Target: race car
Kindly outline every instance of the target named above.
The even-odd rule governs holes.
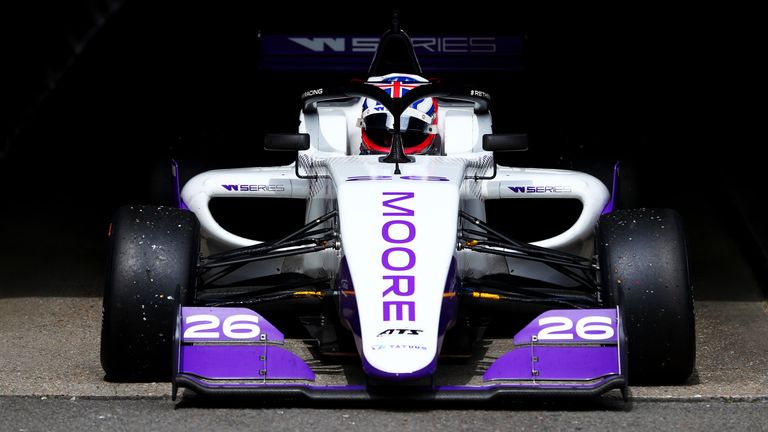
[[[182,183],[175,164],[177,206],[126,206],[117,211],[110,226],[110,255],[103,307],[101,360],[107,379],[117,381],[171,380],[174,400],[180,387],[205,395],[236,394],[341,399],[486,399],[507,395],[599,395],[618,388],[626,398],[629,384],[674,384],[684,382],[693,372],[695,357],[693,298],[681,217],[672,209],[618,209],[619,163],[607,184],[586,172],[498,166],[495,153],[528,149],[526,135],[493,133],[489,95],[481,89],[452,86],[424,79],[410,39],[395,23],[381,38],[366,81],[304,92],[298,133],[266,135],[266,150],[296,152],[296,162],[288,166],[225,169],[203,172]],[[272,239],[250,239],[224,229],[210,209],[212,198],[258,200],[263,212],[271,212],[270,201],[279,198],[305,202],[304,226]],[[539,241],[523,242],[507,234],[518,216],[510,213],[495,227],[486,222],[488,204],[500,200],[564,200],[580,200],[580,214],[565,231]]]

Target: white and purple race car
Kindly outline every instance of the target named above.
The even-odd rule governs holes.
[[[367,80],[335,88],[319,88],[303,93],[299,133],[267,135],[265,149],[296,152],[296,162],[288,166],[227,169],[203,172],[178,187],[178,206],[125,206],[116,213],[110,229],[111,252],[104,298],[101,357],[107,379],[118,381],[171,380],[174,398],[179,387],[203,394],[239,394],[344,399],[408,398],[439,399],[484,399],[506,395],[598,395],[617,388],[627,397],[627,384],[671,384],[684,382],[693,371],[695,355],[693,302],[684,235],[678,213],[668,209],[617,209],[618,163],[608,184],[583,172],[498,166],[494,153],[528,149],[525,135],[493,134],[488,93],[424,80],[408,36],[395,26],[382,37]],[[214,197],[259,200],[266,212],[274,198],[305,202],[305,225],[275,239],[249,239],[229,231],[218,222],[208,205]],[[515,213],[493,227],[486,222],[487,204],[496,200],[547,200],[577,199],[582,211],[567,230],[536,242],[522,242],[507,234]]]

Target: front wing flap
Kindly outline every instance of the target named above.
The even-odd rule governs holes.
[[[566,396],[596,396],[613,389],[620,389],[626,398],[626,342],[618,309],[568,309],[547,311],[539,316],[510,339],[484,339],[477,356],[462,363],[440,363],[434,376],[428,381],[385,383],[368,379],[363,372],[359,360],[340,364],[328,362],[320,357],[312,340],[286,339],[281,332],[256,312],[243,308],[203,307],[180,307],[178,316],[173,381],[174,399],[179,388],[187,388],[201,394],[243,394],[261,396],[303,396],[315,399],[391,399],[398,398],[427,399],[489,399],[499,396],[561,395]],[[381,349],[403,350],[409,346],[381,344]]]

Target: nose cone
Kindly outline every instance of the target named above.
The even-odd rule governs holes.
[[[342,316],[358,315],[359,327],[351,323],[350,328],[360,328],[356,340],[368,375],[396,380],[417,378],[430,375],[434,370],[439,347],[447,322],[441,324],[447,279],[455,280],[453,261],[456,239],[460,176],[449,175],[413,176],[376,175],[367,177],[356,176],[354,181],[347,181],[348,177],[336,182],[338,198],[342,246],[349,272],[348,288],[353,287],[355,301],[347,303],[357,311],[342,311]]]

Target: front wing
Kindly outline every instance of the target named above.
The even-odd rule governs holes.
[[[339,363],[326,361],[318,355],[314,340],[286,339],[281,332],[256,312],[242,308],[204,307],[180,307],[178,319],[172,393],[175,399],[178,388],[187,388],[204,395],[301,396],[315,399],[374,399],[485,400],[500,396],[596,396],[613,389],[620,389],[626,398],[626,341],[618,309],[567,309],[546,311],[510,339],[485,339],[478,350],[478,355],[461,363],[439,362],[437,371],[429,381],[388,383],[367,379],[358,360]],[[379,349],[419,349],[415,347],[382,343]]]

